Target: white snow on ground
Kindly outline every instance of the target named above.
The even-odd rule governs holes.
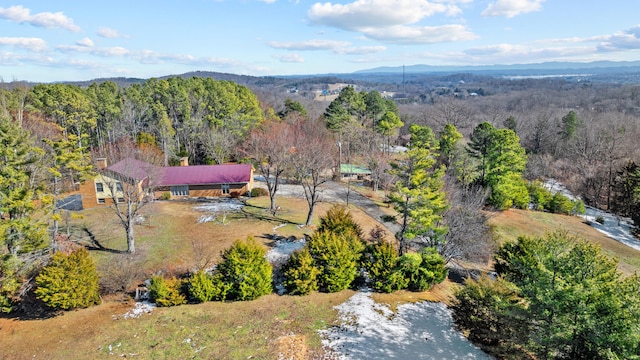
[[[582,216],[589,224],[597,230],[603,233],[609,237],[637,250],[640,250],[640,240],[633,233],[634,226],[629,219],[623,218],[599,209],[591,207],[586,207],[586,214]],[[559,192],[564,195],[573,200],[578,198],[560,183],[553,179],[549,179],[545,182],[545,186],[552,192]],[[600,217],[605,221],[601,224],[596,221]]]
[[[195,210],[208,213],[199,217],[198,223],[210,222],[215,221],[220,214],[234,212],[240,212],[245,205],[237,199],[216,199],[218,200],[213,200],[194,207]]]
[[[279,240],[275,241],[274,245],[267,253],[267,259],[272,265],[276,266],[280,266],[286,262],[290,255],[297,250],[302,249],[306,243],[305,239],[299,239],[294,241],[284,240]]]
[[[609,237],[635,249],[640,251],[640,240],[633,233],[634,226],[630,220],[624,218],[620,218],[615,215],[609,213],[592,207],[586,207],[586,213],[583,217],[589,224],[597,230],[603,233]],[[600,217],[604,219],[604,223],[600,224],[595,220]]]
[[[122,318],[127,319],[133,319],[138,318],[145,314],[151,313],[156,307],[156,305],[147,301],[143,301],[141,302],[136,302],[134,308],[130,310],[126,313],[122,315]]]
[[[375,303],[369,291],[361,291],[352,296],[348,301],[335,307],[339,313],[342,325],[320,331],[325,348],[339,359],[459,359],[492,359],[474,346],[461,334],[455,330],[450,312],[443,303],[422,302],[400,305],[395,315],[386,305]]]
[[[274,280],[276,292],[280,295],[284,294],[286,290],[282,284],[282,277],[279,271],[289,258],[293,252],[303,248],[306,242],[305,238],[292,241],[284,239],[280,240],[276,240],[272,248],[266,254],[267,259],[274,269]]]

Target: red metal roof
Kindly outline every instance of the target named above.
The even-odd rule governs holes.
[[[174,185],[196,185],[213,184],[236,183],[243,183],[251,181],[251,164],[224,164],[222,165],[207,165],[185,166],[168,167],[164,168],[164,173],[159,185],[169,186]]]
[[[136,181],[142,181],[151,177],[155,178],[160,176],[162,173],[162,169],[151,164],[131,158],[126,158],[106,168],[106,170],[126,177]]]
[[[148,163],[131,158],[127,158],[105,169],[138,181],[153,178],[152,183],[156,186],[191,185],[201,185],[251,182],[252,166],[248,164],[199,165],[189,166],[157,167]]]

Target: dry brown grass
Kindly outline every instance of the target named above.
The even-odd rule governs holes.
[[[553,214],[548,213],[513,209],[497,213],[491,213],[489,223],[493,227],[494,233],[500,242],[515,240],[520,236],[533,236],[540,237],[551,231],[563,230],[601,246],[603,252],[610,256],[618,258],[620,271],[625,274],[632,274],[640,269],[640,252],[608,237],[587,224],[579,217]]]
[[[217,302],[158,309],[137,319],[123,319],[122,315],[132,308],[132,301],[122,302],[123,297],[115,296],[98,306],[66,313],[50,319],[25,321],[8,317],[0,318],[0,359],[46,358],[51,359],[91,359],[121,357],[134,357],[143,359],[162,358],[240,359],[255,358],[302,358],[320,358],[322,353],[321,340],[317,330],[332,325],[336,319],[337,313],[333,307],[347,300],[355,292],[347,290],[335,294],[314,293],[305,297],[268,295],[254,301],[226,303]],[[179,273],[194,268],[203,257],[215,261],[219,260],[220,252],[230,246],[237,239],[253,236],[267,247],[272,243],[265,235],[272,234],[274,226],[284,223],[289,224],[275,231],[278,235],[299,237],[312,232],[314,227],[298,227],[305,219],[307,209],[305,199],[279,198],[278,202],[282,209],[274,218],[267,209],[268,198],[253,198],[245,212],[228,217],[227,225],[216,223],[197,223],[201,213],[193,209],[196,203],[185,201],[157,202],[145,209],[145,222],[136,227],[136,245],[141,274],[146,275],[159,271]],[[76,220],[75,225],[87,227],[104,248],[122,251],[126,249],[124,230],[119,226],[113,213],[104,207],[83,211],[84,218]],[[437,301],[450,298],[450,287],[446,284],[436,286],[432,292],[419,293],[403,292],[388,296],[380,295],[379,299],[395,308],[396,304],[424,300]],[[118,260],[126,254],[97,250],[90,252],[101,266],[121,266]],[[353,206],[350,210],[366,234],[379,223]],[[332,205],[328,203],[320,203],[314,215],[316,222]]]

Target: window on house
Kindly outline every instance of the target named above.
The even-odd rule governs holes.
[[[96,191],[99,192],[103,192],[104,190],[103,183],[98,183],[100,182],[96,183],[95,182],[96,187]]]
[[[230,185],[228,184],[223,184],[221,185],[222,193],[223,194],[229,194],[230,192]]]
[[[120,197],[117,199],[118,203],[124,203],[125,201],[126,200],[122,197]]]
[[[121,192],[123,191],[122,183],[118,182],[116,184],[116,191]]]
[[[172,196],[189,196],[189,188],[187,185],[184,185],[180,186],[171,186],[170,188],[170,192]]]
[[[99,198],[98,201],[99,204],[105,204],[106,202],[107,201],[103,198]]]

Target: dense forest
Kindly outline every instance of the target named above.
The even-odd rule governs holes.
[[[385,292],[406,289],[421,291],[444,279],[444,265],[457,259],[487,263],[498,249],[500,283],[484,280],[461,295],[458,307],[469,312],[486,287],[514,305],[493,314],[505,332],[540,328],[540,323],[524,323],[518,312],[530,311],[544,322],[545,303],[537,310],[522,303],[535,304],[540,286],[525,281],[544,266],[554,267],[552,251],[567,253],[568,262],[600,260],[598,251],[563,239],[537,248],[524,238],[518,244],[497,248],[491,237],[484,210],[528,209],[567,214],[583,213],[585,204],[640,221],[640,169],[636,139],[640,138],[640,85],[593,82],[558,78],[534,79],[509,79],[467,74],[428,76],[401,82],[371,82],[330,77],[275,79],[226,76],[220,79],[191,74],[159,79],[121,81],[103,80],[85,84],[4,84],[0,91],[0,157],[5,161],[0,172],[0,231],[3,237],[0,270],[0,310],[7,312],[31,307],[34,296],[55,309],[83,308],[99,301],[95,268],[59,227],[64,215],[56,204],[64,193],[75,189],[80,182],[96,174],[91,160],[102,156],[114,161],[131,156],[166,167],[187,156],[192,164],[221,164],[229,162],[251,162],[265,181],[274,216],[279,186],[285,178],[302,185],[309,209],[305,224],[310,226],[322,183],[341,176],[338,164],[360,164],[371,170],[368,187],[384,191],[400,228],[392,247],[373,232],[367,242],[358,228],[343,230],[350,217],[340,213],[339,227],[314,234],[304,251],[293,256],[285,269],[287,289],[302,295],[314,290],[339,291],[351,285],[360,266],[371,272],[374,290]],[[578,337],[588,330],[568,326],[570,314],[547,323],[543,339],[521,339],[506,333],[493,334],[473,333],[485,323],[463,323],[477,340],[495,346],[495,335],[510,341],[509,345],[528,343],[531,351],[545,357],[596,358],[606,353],[604,336],[589,342]],[[261,275],[251,284],[236,284],[234,259],[246,255],[264,257],[250,238],[224,253],[226,264],[212,279],[198,272],[199,300],[224,299],[248,300],[272,291],[268,264],[255,265]],[[637,278],[622,281],[608,259],[603,282],[616,294],[638,301]],[[71,267],[84,269],[77,280],[87,286],[61,300],[59,280]],[[632,333],[623,332],[611,353],[637,356],[640,346]],[[563,182],[582,202],[549,192],[542,183],[550,178]],[[179,305],[189,297],[156,277],[154,286]],[[551,330],[557,323],[576,333],[566,341]],[[128,215],[144,204],[139,195],[132,196]],[[323,253],[341,246],[344,251],[329,259]],[[611,318],[594,316],[584,319],[608,324]],[[614,317],[629,308],[609,306]],[[334,84],[341,84],[331,97],[323,96]],[[330,213],[321,226],[332,226]],[[317,282],[299,282],[311,275]],[[334,268],[336,275],[322,273]]]

